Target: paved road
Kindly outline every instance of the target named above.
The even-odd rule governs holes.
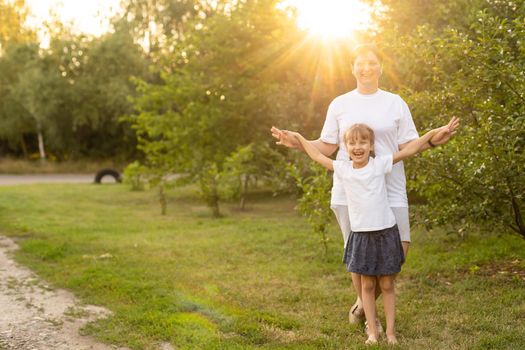
[[[95,175],[93,174],[40,174],[22,175],[18,175],[0,174],[0,186],[26,184],[49,183],[93,183]],[[114,180],[108,176],[105,176],[101,182],[114,182]]]

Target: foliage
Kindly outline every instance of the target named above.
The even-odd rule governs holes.
[[[182,36],[184,32],[185,22],[202,11],[202,6],[205,2],[190,0],[125,0],[121,2],[122,10],[122,15],[113,19],[114,25],[118,29],[128,31],[135,39],[137,43],[141,43],[150,56],[155,60],[159,59],[162,55],[162,51],[165,47],[167,42],[174,38],[178,38]]]
[[[98,38],[77,34],[56,19],[45,25],[51,36],[50,48],[39,48],[35,38],[25,40],[23,35],[12,41],[12,46],[23,44],[34,47],[36,55],[22,56],[20,47],[10,50],[8,45],[1,47],[5,54],[0,57],[0,149],[6,153],[27,158],[36,151],[38,131],[35,118],[41,119],[42,138],[49,152],[61,160],[89,157],[104,158],[114,156],[126,159],[135,155],[136,140],[127,123],[119,123],[119,116],[132,114],[130,100],[140,105],[135,99],[138,88],[141,94],[162,93],[165,99],[171,100],[179,119],[176,123],[182,134],[176,137],[176,149],[197,147],[196,152],[185,152],[184,163],[191,157],[198,163],[203,160],[216,162],[220,169],[226,157],[237,149],[253,142],[268,142],[267,130],[273,123],[309,132],[319,127],[319,115],[323,115],[327,101],[336,93],[343,91],[340,82],[348,83],[348,79],[335,78],[339,66],[331,63],[344,59],[338,53],[326,52],[322,44],[308,42],[288,12],[276,8],[277,1],[203,1],[127,0],[122,2],[124,12],[113,19],[113,31]],[[54,107],[44,116],[33,116],[15,101],[11,93],[13,86],[31,77],[23,75],[29,65],[45,66],[45,76],[56,78],[47,107]],[[21,32],[27,29],[12,24],[24,18],[26,11],[22,1],[10,1],[10,10],[1,13],[10,19],[0,24],[8,23]],[[166,111],[136,107],[139,115],[143,110],[165,116]],[[136,82],[152,83],[157,87],[150,90],[139,84],[131,84],[130,77]],[[198,169],[198,165],[186,165],[191,169]]]
[[[193,29],[186,32],[184,38],[175,42],[174,52],[169,57],[172,65],[162,67],[161,84],[150,84],[137,80],[140,95],[132,99],[137,113],[128,117],[137,133],[140,148],[145,154],[147,160],[168,172],[187,173],[200,180],[201,191],[214,211],[218,214],[218,201],[220,197],[220,175],[224,169],[226,159],[230,157],[227,172],[236,177],[242,176],[233,164],[243,160],[230,158],[235,151],[252,144],[262,145],[268,142],[268,129],[279,119],[284,120],[292,110],[303,111],[305,115],[311,115],[311,106],[305,103],[300,109],[295,106],[297,99],[306,98],[307,93],[294,78],[299,78],[289,63],[273,66],[274,61],[299,33],[294,24],[283,12],[275,8],[275,1],[245,1],[229,8],[215,11],[212,16],[195,20]],[[243,192],[230,186],[230,192],[226,197],[234,197]],[[255,162],[265,162],[256,156]],[[247,174],[252,171],[247,168],[243,172]]]
[[[134,157],[136,145],[143,156],[141,163],[152,186],[158,186],[161,203],[166,203],[165,188],[172,185],[169,174],[183,174],[202,185],[201,193],[209,195],[209,203],[214,209],[222,199],[238,199],[242,206],[248,190],[260,179],[271,184],[276,191],[293,192],[298,190],[292,177],[283,175],[282,154],[269,152],[269,128],[273,125],[300,130],[303,134],[318,135],[329,100],[354,86],[347,59],[349,45],[338,42],[337,49],[325,43],[313,42],[298,28],[290,12],[276,8],[277,0],[209,1],[123,0],[124,13],[113,19],[114,31],[97,38],[76,34],[58,21],[49,24],[50,48],[40,48],[32,31],[23,26],[28,12],[23,0],[0,1],[0,152],[29,158],[38,151],[61,160],[88,157]],[[411,161],[409,187],[427,199],[426,224],[458,224],[463,231],[471,223],[523,233],[524,185],[523,167],[524,63],[524,27],[525,5],[524,1],[470,0],[427,2],[416,0],[383,0],[384,11],[379,14],[377,31],[360,35],[368,40],[375,39],[387,52],[384,86],[399,93],[408,101],[420,129],[443,124],[452,113],[462,117],[464,128],[450,144]]]
[[[259,173],[254,151],[254,144],[248,144],[250,145],[238,149],[225,159],[224,165],[224,169],[222,173],[224,193],[224,199],[240,199],[239,208],[241,209],[245,209],[245,202],[247,193],[250,188],[255,186],[257,181],[257,176]]]
[[[239,209],[245,209],[246,197],[249,191],[257,187],[258,183],[269,184],[274,184],[279,182],[279,173],[274,170],[277,168],[285,169],[284,157],[278,152],[265,144],[256,144],[252,143],[244,147],[240,147],[226,158],[224,164],[221,174],[221,197],[226,200],[231,199],[235,199],[239,200]]]
[[[409,84],[404,87],[404,94],[420,125],[427,127],[436,126],[445,122],[452,114],[463,118],[461,133],[445,147],[430,151],[410,164],[411,181],[408,186],[428,200],[422,216],[427,224],[453,224],[459,226],[459,232],[466,232],[467,228],[480,225],[492,231],[513,231],[525,237],[525,226],[523,219],[525,208],[525,103],[525,75],[525,51],[522,46],[525,36],[525,7],[516,2],[492,2],[487,3],[497,4],[497,10],[491,8],[471,14],[475,19],[468,28],[455,29],[450,27],[442,30],[428,25],[418,27],[416,32],[391,42],[390,49],[403,63]],[[513,18],[501,17],[506,13],[512,13]],[[412,73],[420,77],[412,79]]]
[[[76,138],[76,142],[67,142],[72,148],[76,147],[79,155],[89,155],[102,158],[117,155],[125,156],[134,153],[135,144],[133,135],[128,124],[120,123],[120,117],[133,111],[129,97],[135,95],[135,87],[131,80],[132,77],[148,78],[148,62],[140,47],[133,43],[133,39],[126,32],[115,32],[90,41],[80,46],[78,40],[57,42],[55,52],[68,52],[69,57],[65,57],[66,62],[61,63],[60,67],[65,67],[62,73],[73,85],[71,102],[70,125],[72,133]]]
[[[35,131],[31,116],[16,100],[12,92],[12,87],[16,82],[17,76],[23,72],[25,68],[24,62],[33,61],[37,53],[37,48],[33,45],[13,45],[9,47],[5,55],[0,58],[0,99],[2,102],[0,105],[0,138],[7,140],[12,147],[16,147],[20,145],[26,156],[28,152],[24,142],[24,134]],[[9,117],[16,114],[17,118]]]
[[[198,173],[198,177],[200,193],[201,197],[205,200],[207,205],[212,211],[212,215],[215,217],[219,217],[221,216],[219,204],[220,199],[220,195],[221,175],[219,171],[216,163],[204,163],[201,169]]]
[[[129,185],[132,191],[141,191],[145,190],[146,178],[146,167],[141,164],[136,160],[128,165],[125,169],[123,174],[125,179],[123,180],[125,184]]]
[[[148,75],[146,58],[138,45],[134,44],[132,38],[124,32],[115,32],[99,38],[93,38],[72,34],[68,29],[58,24],[50,26],[51,40],[49,48],[43,49],[35,42],[10,43],[0,57],[0,140],[7,141],[8,151],[17,155],[21,151],[26,158],[35,151],[37,140],[41,142],[40,153],[44,154],[44,145],[61,160],[88,156],[102,158],[118,155],[125,157],[135,152],[134,137],[128,126],[119,122],[119,116],[131,112],[131,104],[127,97],[135,93],[135,87],[129,79],[133,75],[146,79]]]
[[[11,44],[32,42],[35,38],[35,34],[32,30],[28,29],[25,25],[29,12],[27,5],[25,4],[25,0],[0,0],[0,54]]]
[[[49,135],[58,130],[59,126],[54,120],[61,113],[67,91],[67,83],[60,75],[53,65],[51,56],[40,57],[39,48],[34,44],[18,44],[9,47],[5,58],[6,64],[0,64],[2,79],[8,84],[4,89],[3,98],[11,103],[3,108],[7,115],[3,119],[2,133],[10,138],[21,138],[20,131],[31,131],[38,135],[40,156],[45,159],[44,134]],[[20,129],[9,129],[10,124],[19,125]],[[21,59],[15,66],[11,63],[16,59]],[[9,70],[15,68],[14,72]]]
[[[314,162],[308,162],[308,169],[301,169],[297,164],[289,165],[287,168],[289,172],[296,180],[296,185],[302,192],[298,202],[297,210],[306,218],[315,234],[320,234],[320,240],[324,248],[325,257],[328,252],[328,238],[327,233],[329,225],[332,222],[333,214],[330,208],[330,202],[332,183],[332,177],[325,168]]]

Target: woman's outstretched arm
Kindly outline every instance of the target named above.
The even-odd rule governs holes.
[[[287,130],[283,130],[273,126],[271,129],[272,136],[278,140],[276,144],[282,145],[289,148],[294,148],[299,150],[305,152],[304,148],[298,140],[292,134],[293,132]],[[316,148],[324,155],[329,156],[335,152],[338,148],[338,145],[334,144],[329,144],[318,139],[316,140],[306,140],[310,143]]]
[[[333,170],[333,160],[327,157],[323,154],[313,145],[300,134],[296,132],[290,132],[296,139],[300,143],[304,150],[310,157],[310,158],[323,166],[329,170]]]

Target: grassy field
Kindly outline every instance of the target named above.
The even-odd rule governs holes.
[[[207,209],[196,197],[192,188],[179,188],[169,193],[168,216],[162,216],[154,192],[131,192],[123,185],[36,185],[28,186],[0,187],[0,234],[17,237],[21,248],[16,258],[57,287],[69,288],[84,302],[105,306],[115,312],[113,317],[89,325],[84,331],[105,342],[128,346],[134,349],[155,349],[161,341],[168,341],[180,349],[362,349],[365,337],[362,327],[347,324],[347,311],[355,297],[350,287],[350,279],[341,263],[342,241],[336,225],[330,229],[329,255],[325,257],[318,237],[312,234],[302,218],[295,214],[293,200],[262,195],[253,196],[246,211],[237,211],[233,205],[224,207],[225,217],[218,219],[211,218]],[[424,232],[415,230],[408,260],[398,280],[398,301],[397,326],[401,349],[525,349],[525,241],[517,236],[471,233],[464,239],[440,231]],[[376,348],[392,349],[383,344]]]

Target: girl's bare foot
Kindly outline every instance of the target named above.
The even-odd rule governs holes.
[[[368,345],[374,345],[378,343],[378,341],[376,337],[372,335],[370,335],[366,341],[365,344]]]
[[[395,335],[387,335],[387,340],[388,344],[393,345],[399,344],[398,343]]]

